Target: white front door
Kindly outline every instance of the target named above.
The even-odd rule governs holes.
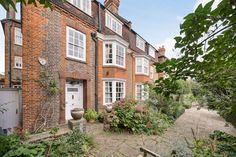
[[[75,108],[83,108],[83,83],[78,83],[80,84],[66,84],[66,90],[65,95],[66,99],[65,110],[65,119],[67,120],[72,119],[71,114],[71,110]]]

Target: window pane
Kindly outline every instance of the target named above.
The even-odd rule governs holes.
[[[68,34],[69,36],[69,40],[67,44],[68,44],[68,50],[67,54],[71,57],[77,58],[79,59],[83,59],[84,61],[85,51],[84,43],[85,41],[85,35],[84,35],[78,31],[77,31],[73,29],[69,28]]]
[[[124,83],[122,82],[116,82],[116,100],[120,100],[124,98]]]
[[[112,103],[112,82],[105,82],[105,103]]]
[[[105,47],[105,63],[113,64],[112,63],[112,44],[106,44]]]
[[[116,64],[119,65],[124,66],[124,48],[122,46],[118,45],[116,47]]]
[[[142,85],[137,85],[136,88],[137,92],[136,90],[137,93],[136,94],[137,100],[141,100],[142,98]]]

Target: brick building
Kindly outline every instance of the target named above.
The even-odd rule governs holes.
[[[5,75],[4,75],[0,73],[0,88],[3,88],[4,86],[5,79]]]
[[[6,19],[3,19],[1,22],[3,27],[5,38],[5,75],[4,86],[6,87],[21,88],[22,76],[22,65],[23,67],[22,60],[22,40],[21,25],[21,21],[16,19],[15,14],[13,11],[7,13]]]
[[[145,100],[148,96],[144,83],[155,81],[158,77],[155,71],[154,64],[165,59],[164,52],[164,47],[160,48],[161,53],[157,50],[137,33],[132,28],[132,23],[118,14],[120,0],[105,0],[103,5],[95,0],[73,0],[63,3],[56,0],[52,0],[53,10],[42,8],[44,7],[22,6],[21,12],[22,16],[21,21],[16,21],[13,16],[2,21],[3,24],[13,20],[16,24],[12,26],[12,30],[21,28],[23,41],[19,51],[23,61],[21,64],[23,112],[23,129],[35,129],[41,126],[51,126],[64,123],[69,119],[71,119],[70,110],[74,108],[94,108],[100,111],[104,105],[109,105],[116,101],[127,97],[139,100]],[[7,42],[7,26],[5,26],[5,34]],[[6,55],[8,52],[8,44],[6,41]],[[18,53],[18,50],[13,50],[12,54]],[[12,72],[12,76],[16,72]],[[6,65],[10,63],[6,62]]]

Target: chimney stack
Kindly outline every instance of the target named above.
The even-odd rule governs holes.
[[[164,57],[165,55],[165,50],[166,52],[164,45],[161,46],[163,47],[159,47],[158,52],[159,52],[159,56]]]
[[[118,12],[120,4],[120,0],[105,0],[104,3],[105,7],[113,13],[116,14],[118,14]]]
[[[6,18],[9,19],[15,19],[16,14],[14,8],[11,6],[9,6],[9,9],[6,14]],[[13,3],[16,4],[16,0],[13,0]]]

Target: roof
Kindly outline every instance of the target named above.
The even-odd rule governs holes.
[[[114,14],[114,13],[110,11],[110,13],[116,17],[117,18],[128,27],[130,27],[130,25],[132,22],[126,19],[118,14]],[[159,51],[154,47],[156,46],[154,46],[148,42],[139,34],[134,30],[132,28],[131,31],[135,34],[139,36],[145,41],[147,45],[151,45],[156,51],[157,52]],[[103,9],[107,9],[106,8],[104,5],[97,1],[102,7]]]

